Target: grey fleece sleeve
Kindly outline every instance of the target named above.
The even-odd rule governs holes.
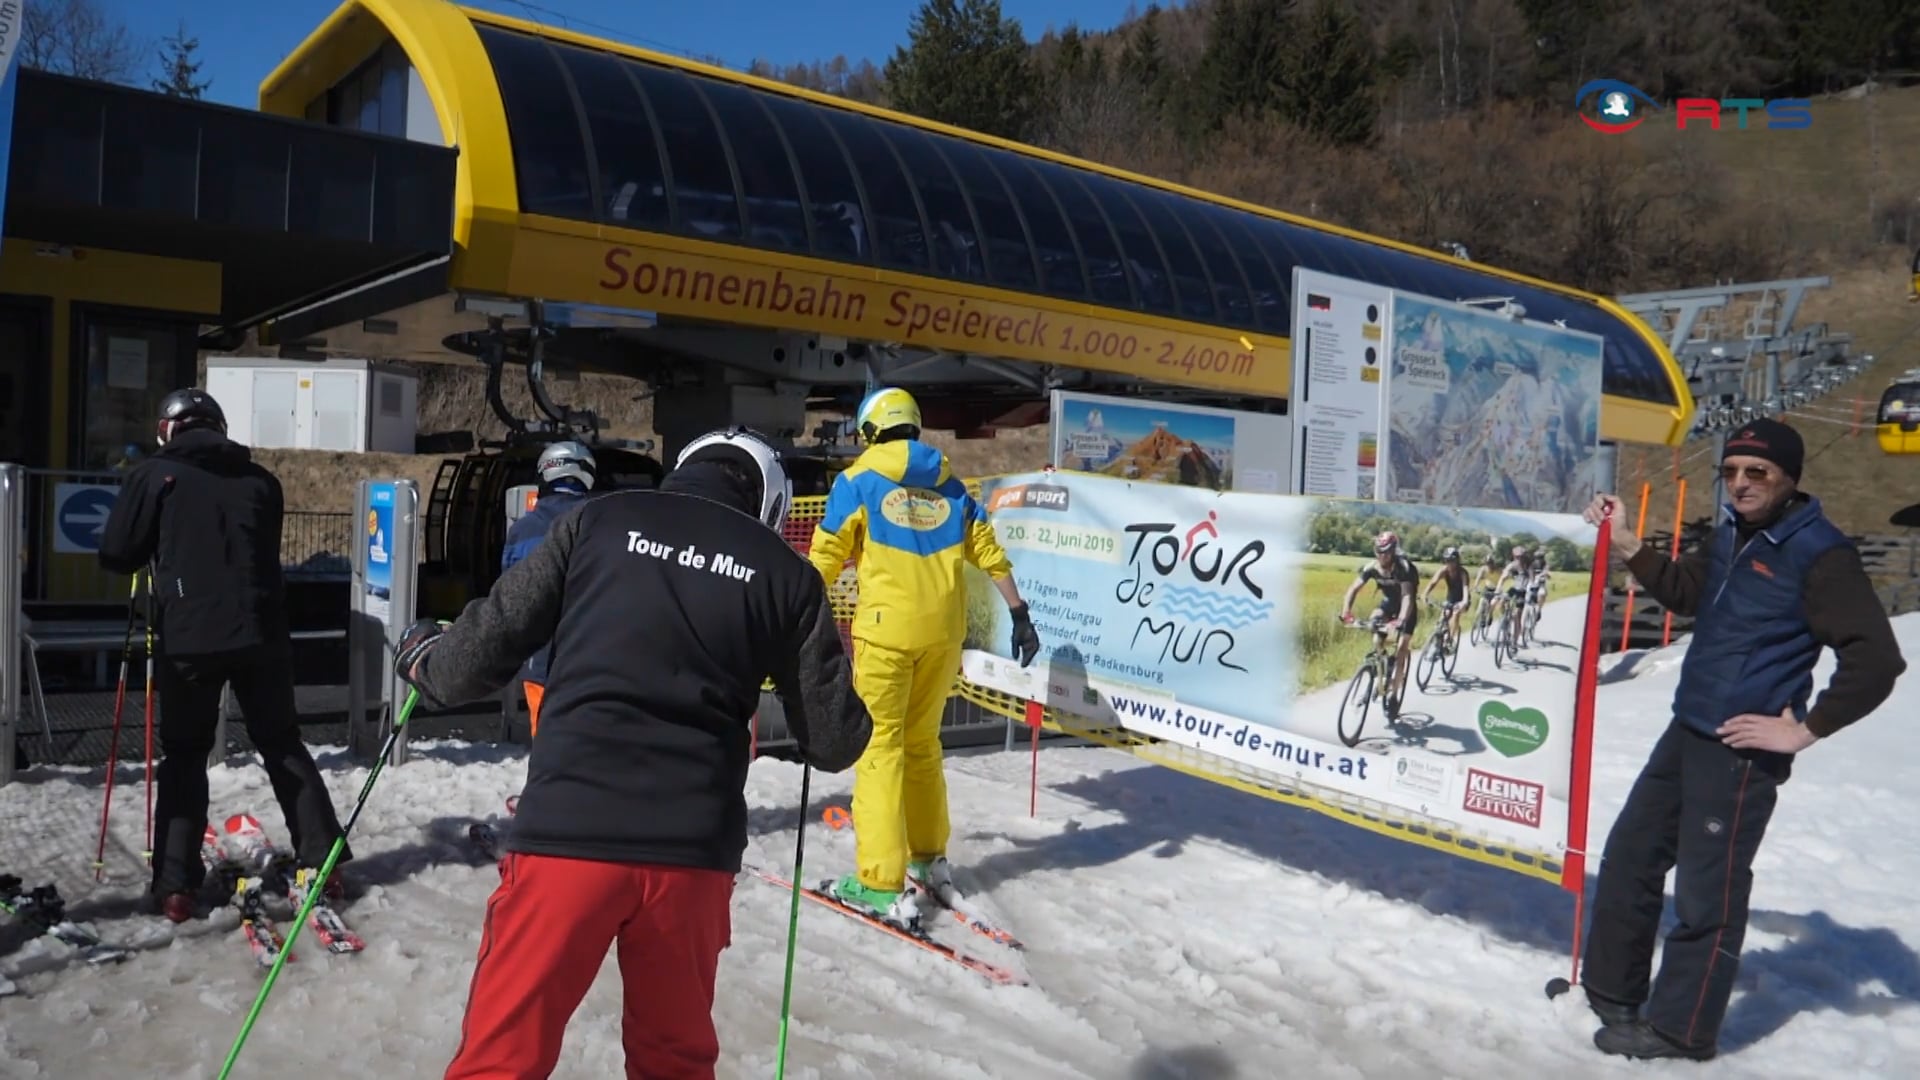
[[[497,693],[513,678],[527,659],[552,639],[559,619],[568,562],[577,537],[583,504],[554,521],[545,541],[529,555],[500,576],[487,596],[470,602],[448,632],[425,653],[413,676],[423,695],[442,706],[458,705]]]
[[[825,588],[817,573],[801,574],[803,591],[794,633],[784,661],[772,676],[785,709],[788,725],[807,763],[825,772],[839,773],[853,766],[867,747],[873,730],[869,711],[853,689],[851,666],[833,618]]]

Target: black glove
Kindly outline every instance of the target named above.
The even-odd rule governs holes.
[[[398,643],[396,652],[395,669],[400,678],[419,689],[415,676],[415,670],[420,661],[452,624],[443,621],[424,619],[415,622],[404,631]]]
[[[1024,602],[1016,607],[1010,608],[1013,624],[1011,639],[1011,651],[1023,668],[1028,667],[1040,651],[1040,640],[1030,617],[1028,605]]]

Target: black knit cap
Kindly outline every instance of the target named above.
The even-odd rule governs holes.
[[[1767,418],[1761,418],[1744,425],[1728,436],[1724,445],[1722,459],[1734,456],[1756,457],[1773,463],[1797,483],[1800,479],[1804,456],[1804,443],[1799,433],[1789,425]]]

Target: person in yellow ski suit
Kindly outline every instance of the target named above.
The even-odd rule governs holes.
[[[949,901],[954,897],[946,852],[950,832],[940,730],[945,703],[958,676],[967,625],[966,562],[992,578],[1013,617],[1012,650],[1024,668],[1038,655],[1039,638],[985,510],[955,477],[941,451],[920,441],[921,413],[913,397],[897,387],[869,393],[856,412],[856,424],[868,448],[831,484],[822,520],[813,532],[809,559],[831,588],[849,559],[855,560],[858,600],[852,623],[853,686],[873,717],[873,737],[856,766],[852,810],[858,869],[835,882],[830,891],[843,902],[902,925],[916,924],[920,911],[911,883]]]

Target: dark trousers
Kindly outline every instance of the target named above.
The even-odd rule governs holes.
[[[1669,1039],[1690,1047],[1715,1046],[1731,994],[1748,919],[1753,860],[1765,834],[1791,759],[1779,755],[1737,751],[1714,739],[1691,732],[1675,722],[1657,742],[1606,841],[1585,953],[1583,982],[1593,995],[1628,1005],[1644,1004],[1643,1017]],[[1667,935],[1658,981],[1649,984],[1667,871],[1675,870],[1674,893],[1678,924]]]
[[[208,759],[214,748],[222,687],[231,684],[251,741],[261,757],[290,833],[287,842],[301,865],[319,868],[342,830],[319,769],[299,734],[289,647],[283,644],[210,654],[157,656],[155,673],[159,699],[158,736],[163,756],[156,768],[154,893],[196,892],[206,875],[200,852],[209,809]],[[353,857],[343,849],[341,863]]]

